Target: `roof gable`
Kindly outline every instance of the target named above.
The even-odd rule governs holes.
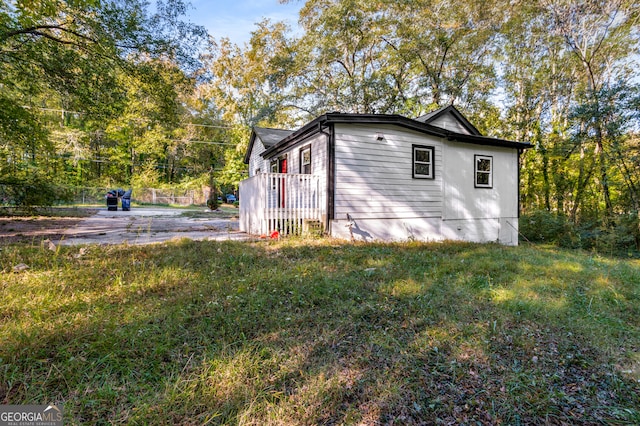
[[[458,111],[453,105],[450,105],[436,110],[417,118],[414,120],[433,126],[458,133],[471,135],[482,136],[481,132]]]
[[[280,129],[268,128],[254,127],[254,131],[265,147],[266,148],[270,147],[276,143],[280,141],[294,132],[293,130]]]
[[[273,146],[293,133],[293,130],[279,129],[256,127],[253,127],[248,148],[243,163],[248,164],[256,139],[260,142],[266,150]]]

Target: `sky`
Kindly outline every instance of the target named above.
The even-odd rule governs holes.
[[[273,21],[285,21],[293,28],[297,27],[298,13],[304,4],[304,0],[291,0],[286,4],[281,4],[276,0],[190,0],[191,7],[187,15],[187,20],[195,24],[204,26],[208,31],[210,35],[217,39],[228,37],[232,42],[241,45],[249,41],[251,31],[255,30],[255,24],[264,18],[268,18]]]

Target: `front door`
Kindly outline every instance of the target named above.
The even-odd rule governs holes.
[[[278,165],[279,173],[287,174],[287,157],[285,156],[281,157],[278,161]],[[286,179],[282,178],[281,182],[280,201],[281,207],[284,208],[285,206],[285,180]]]

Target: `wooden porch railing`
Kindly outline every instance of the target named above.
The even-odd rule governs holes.
[[[251,234],[264,235],[271,235],[274,231],[278,231],[280,235],[301,234],[305,229],[309,221],[322,221],[322,210],[320,200],[319,176],[300,174],[262,173],[240,182],[239,192],[240,208],[240,230]]]

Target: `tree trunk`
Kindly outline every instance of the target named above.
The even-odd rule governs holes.
[[[596,151],[598,155],[598,159],[600,175],[600,183],[605,203],[605,224],[609,224],[614,214],[613,207],[610,195],[610,190],[609,186],[607,165],[605,155],[602,144],[602,136],[599,124],[598,123],[597,138]]]
[[[584,168],[585,156],[584,147],[581,146],[580,149],[579,172],[577,182],[576,192],[575,193],[570,215],[571,220],[573,223],[577,223],[577,213],[583,194],[586,181],[584,177],[585,172]]]
[[[540,152],[542,156],[542,165],[543,183],[544,201],[545,205],[545,209],[549,212],[551,211],[550,194],[549,168],[549,159],[548,154],[546,148],[542,148]]]

